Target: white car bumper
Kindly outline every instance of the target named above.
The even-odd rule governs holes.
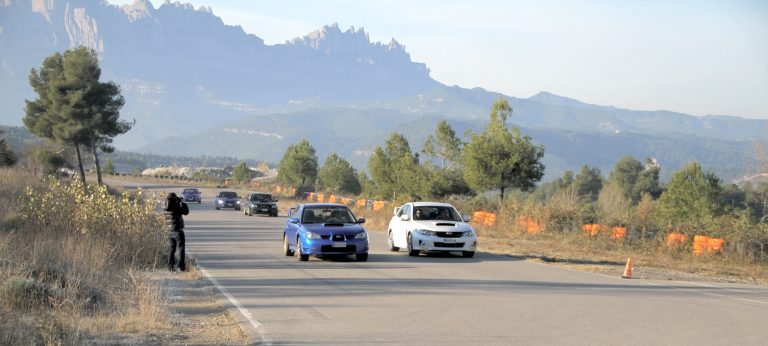
[[[417,249],[421,251],[475,251],[477,246],[477,240],[475,236],[467,237],[468,236],[446,238],[435,236],[428,236],[414,233],[412,238],[413,244],[413,249]]]

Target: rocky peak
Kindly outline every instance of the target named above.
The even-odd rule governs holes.
[[[151,2],[147,0],[136,0],[130,5],[123,5],[122,9],[129,17],[131,21],[135,21],[144,18],[152,17],[155,9]]]
[[[45,17],[48,22],[51,23],[51,17],[52,13],[55,8],[55,0],[32,0],[31,3],[32,11],[38,13],[44,17]]]

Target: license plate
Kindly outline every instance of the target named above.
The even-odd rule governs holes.
[[[334,242],[333,241],[332,246],[338,248],[342,248],[346,247],[346,243],[344,242]]]
[[[443,242],[446,243],[456,243],[456,239],[445,238]]]
[[[263,206],[262,211],[266,211],[269,209],[265,207],[264,208]]]

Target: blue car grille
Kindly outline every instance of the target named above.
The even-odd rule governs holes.
[[[354,240],[354,235],[352,234],[344,236],[346,235],[335,234],[337,235],[330,236],[332,235],[321,235],[321,239],[331,239],[334,241]]]
[[[331,245],[324,245],[322,246],[321,247],[321,252],[327,252],[331,253],[336,252],[356,252],[356,246],[354,245],[347,245],[347,246],[343,248],[339,247],[334,247]]]

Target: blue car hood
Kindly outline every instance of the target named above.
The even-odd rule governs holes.
[[[324,224],[302,224],[305,230],[324,235],[337,234],[355,234],[364,231],[364,228],[359,224],[345,224],[342,226],[337,226],[340,224],[330,224],[327,226]]]

